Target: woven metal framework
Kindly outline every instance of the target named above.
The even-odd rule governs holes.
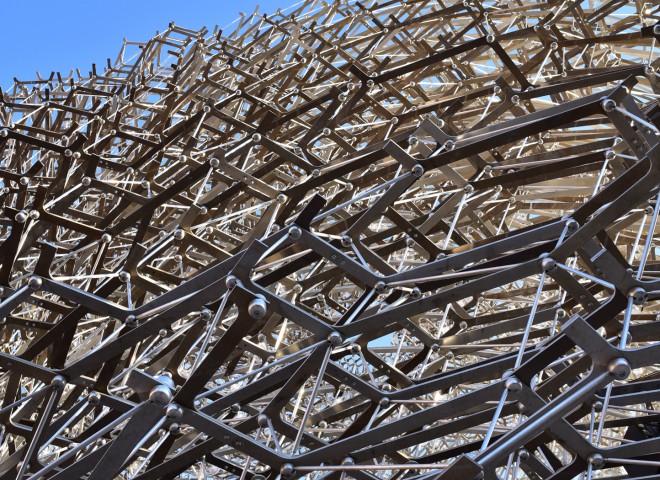
[[[245,15],[223,31],[192,31],[173,24],[146,43],[125,42],[118,58],[89,72],[20,81],[0,96],[0,330],[0,480],[11,479],[423,479],[543,479],[640,478],[660,472],[660,264],[658,257],[660,82],[658,52],[660,8],[656,2],[548,0],[442,2],[425,0],[323,2],[308,0],[272,15]]]

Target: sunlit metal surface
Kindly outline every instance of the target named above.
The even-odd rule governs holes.
[[[173,25],[144,44],[125,43],[117,60],[89,71],[16,82],[0,104],[1,248],[0,479],[384,479],[645,478],[660,471],[660,347],[658,234],[659,134],[659,8],[656,2],[594,1],[373,1],[328,3],[308,0],[272,15],[244,15],[225,29],[193,31]]]

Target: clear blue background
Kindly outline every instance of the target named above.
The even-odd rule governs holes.
[[[108,58],[115,59],[125,38],[131,41],[146,41],[158,31],[164,31],[171,21],[186,28],[198,29],[205,25],[212,31],[215,24],[224,27],[239,17],[239,12],[252,13],[258,4],[262,13],[275,13],[279,7],[287,8],[299,0],[58,0],[0,0],[0,87],[7,90],[12,85],[14,77],[23,80],[36,79],[36,70],[47,79],[52,71],[59,71],[64,74],[77,67],[84,74],[90,71],[92,62],[101,68]]]

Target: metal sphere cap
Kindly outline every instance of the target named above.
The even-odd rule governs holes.
[[[184,413],[182,408],[178,405],[174,404],[170,404],[167,408],[166,411],[166,415],[168,419],[172,420],[177,421],[181,419]]]
[[[157,385],[149,392],[149,401],[155,404],[160,405],[167,405],[171,402],[172,398],[172,393],[171,389],[164,385]]]
[[[65,378],[64,377],[60,375],[56,375],[51,381],[50,385],[52,389],[59,391],[63,390],[67,383]]]
[[[327,340],[331,345],[335,347],[340,345],[343,341],[343,339],[340,333],[335,331],[332,331],[328,336]]]
[[[646,302],[648,297],[647,292],[643,288],[639,287],[635,287],[628,292],[628,297],[632,299],[634,304],[638,305],[642,305]]]
[[[624,358],[618,358],[611,361],[608,365],[608,370],[615,378],[619,380],[623,380],[627,378],[630,374],[632,370],[630,363]]]
[[[522,391],[523,386],[521,381],[515,377],[510,377],[506,379],[505,384],[506,389],[513,393],[517,393],[521,391]]]
[[[40,277],[34,276],[28,280],[28,286],[33,289],[37,289],[41,288],[43,284],[43,280]]]
[[[248,312],[251,317],[257,319],[261,319],[266,316],[267,310],[267,305],[266,301],[262,298],[257,298],[253,299],[248,306]]]
[[[300,239],[302,235],[302,230],[299,226],[294,226],[290,228],[288,233],[290,238],[294,240]]]

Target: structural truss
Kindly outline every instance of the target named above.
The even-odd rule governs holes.
[[[660,6],[655,2],[549,0],[439,2],[434,0],[325,2],[308,0],[272,15],[244,15],[224,31],[190,30],[174,25],[145,43],[125,42],[117,60],[90,72],[19,81],[0,95],[0,332],[0,480],[219,479],[538,479],[645,478],[660,472],[660,278],[659,244]]]

